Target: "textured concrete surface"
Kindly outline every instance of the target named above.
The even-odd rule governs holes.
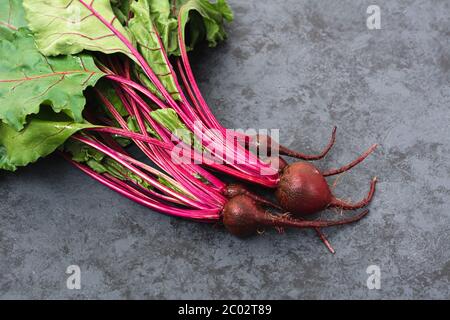
[[[299,150],[316,151],[323,146],[333,125],[339,125],[338,142],[331,155],[317,164],[322,168],[343,164],[374,142],[382,144],[379,150],[361,166],[342,177],[336,188],[337,195],[357,200],[366,193],[370,177],[380,177],[379,191],[371,207],[371,215],[356,225],[326,230],[327,234],[337,250],[337,255],[328,254],[312,231],[289,231],[284,236],[272,232],[244,241],[232,237],[222,229],[179,220],[156,214],[125,199],[88,178],[57,157],[51,157],[14,174],[0,173],[0,298],[335,298],[450,298],[450,130],[450,8],[448,0],[414,1],[255,0],[249,1],[231,0],[237,19],[229,28],[230,41],[218,49],[203,51],[195,66],[201,86],[217,115],[227,126],[237,128],[281,128],[281,141]],[[372,3],[381,7],[382,30],[368,30],[366,26],[366,9]],[[72,264],[80,265],[82,290],[66,289],[66,267]],[[381,267],[381,290],[368,290],[366,268],[373,264]]]

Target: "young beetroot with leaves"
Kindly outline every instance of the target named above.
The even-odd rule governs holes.
[[[106,185],[134,200],[159,211],[200,220],[223,220],[229,230],[238,235],[248,234],[231,227],[247,220],[255,231],[259,226],[298,227],[320,227],[350,222],[354,219],[337,222],[306,221],[268,214],[254,201],[265,202],[242,187],[231,189],[203,168],[194,164],[177,165],[170,160],[171,136],[181,129],[195,133],[195,125],[199,123],[202,130],[215,129],[222,133],[225,129],[219,125],[201,96],[189,65],[184,34],[186,27],[190,32],[189,47],[193,47],[198,40],[204,38],[212,45],[224,39],[223,20],[231,20],[232,14],[225,1],[183,0],[173,2],[157,0],[120,1],[96,0],[57,0],[39,1],[23,0],[32,34],[20,13],[12,22],[9,15],[0,16],[1,51],[10,59],[0,65],[3,75],[0,86],[11,108],[0,109],[1,128],[5,133],[0,136],[2,147],[0,163],[4,169],[15,169],[53,151],[71,135],[80,130],[98,131],[93,135],[84,133],[75,136],[64,146],[65,154],[71,154],[78,167]],[[206,145],[193,134],[183,141],[197,151],[205,150],[226,163],[207,163],[210,168],[253,183],[272,188],[277,187],[281,204],[293,213],[309,213],[297,206],[292,206],[293,202],[316,202],[312,212],[331,206],[346,208],[361,207],[371,199],[354,206],[336,200],[318,177],[307,179],[312,174],[297,164],[288,166],[281,175],[277,169],[259,159],[244,146],[229,147],[221,134],[209,133],[213,143]],[[112,88],[97,85],[96,94],[104,108],[101,112],[89,109],[91,124],[84,121],[81,114],[85,102],[82,92],[86,87],[95,85],[101,77],[113,82]],[[116,135],[131,139],[161,171],[156,171],[127,155]],[[190,99],[186,97],[169,60],[172,55],[182,55],[178,65],[184,87]],[[227,161],[227,157],[213,151],[223,146],[236,159],[248,159],[253,160],[242,164]],[[17,149],[11,142],[16,130],[21,130],[22,146],[31,146],[29,153]],[[281,148],[282,153],[306,159],[322,158],[331,147],[334,137],[334,131],[332,141],[321,155],[309,157]],[[12,0],[0,11],[10,13],[19,9],[22,1]],[[20,96],[18,92],[32,87],[33,96],[17,106]],[[363,160],[367,154],[343,169],[323,173],[329,175],[346,170]],[[319,200],[316,194],[309,195],[301,190],[315,190],[323,195]],[[282,182],[294,175],[297,183],[291,184]],[[242,215],[239,204],[247,209],[249,216]],[[261,176],[261,169],[271,170],[272,174]],[[21,57],[24,48],[31,53]],[[223,196],[233,194],[233,198],[229,201]],[[294,189],[285,192],[285,184]],[[73,20],[74,12],[78,13],[78,20]],[[43,138],[47,143],[35,143]]]

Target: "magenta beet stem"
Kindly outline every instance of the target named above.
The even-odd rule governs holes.
[[[84,130],[91,131],[102,132],[111,134],[115,135],[119,135],[128,138],[141,141],[161,147],[165,149],[172,150],[174,146],[156,139],[140,134],[120,129],[107,127],[102,127],[104,128],[88,128]]]
[[[129,181],[136,187],[134,187],[123,181],[107,173],[104,173],[104,176],[124,189],[125,189],[134,194],[137,196],[143,197],[151,199],[150,197],[152,196],[159,200],[161,200],[177,204],[182,205],[182,202],[172,197],[156,192],[153,190],[144,189],[141,187],[136,183],[132,181]]]
[[[197,98],[194,93],[188,81],[186,74],[183,69],[180,59],[177,59],[177,63],[178,69],[180,74],[185,88],[200,117],[210,128],[214,128],[222,131],[225,129],[222,127],[217,127],[217,125],[212,121],[210,117],[208,117],[204,109],[200,105]]]
[[[213,137],[209,135],[209,130],[200,122],[197,123],[202,126],[202,132],[206,131],[208,134],[208,138],[213,142],[207,147],[212,147],[219,151],[222,146],[225,152],[232,152],[233,156],[231,157],[225,157],[216,154],[216,156],[219,160],[228,164],[238,170],[242,171],[252,177],[260,175],[262,165],[266,171],[270,166],[267,164],[262,162],[255,156],[239,145],[235,145],[236,151],[234,148],[230,149],[227,143],[223,145],[218,144],[219,142]],[[167,108],[158,98],[145,88],[142,86],[122,77],[114,75],[109,75],[107,77],[127,87],[122,87],[148,114],[152,112],[143,100],[134,92],[130,88],[138,90],[156,103],[159,103],[160,108]],[[234,160],[241,164],[238,166],[228,161],[227,158],[236,159]],[[187,123],[188,127],[193,130],[192,124]],[[219,137],[219,141],[224,141],[223,137]],[[274,170],[273,176],[278,173]],[[253,165],[248,164],[251,161]],[[244,168],[250,169],[248,171]],[[255,181],[255,178],[251,179]]]
[[[154,162],[167,172],[168,172],[184,185],[184,189],[188,190],[201,201],[208,203],[212,201],[218,203],[219,207],[223,205],[226,199],[217,191],[201,182],[202,186],[198,186],[199,181],[193,177],[189,179],[189,173],[185,169],[191,165],[183,166],[179,166],[175,169],[166,159],[171,155],[161,155],[161,157],[157,156],[158,151],[150,146],[146,146],[139,141],[135,141],[139,148]],[[114,107],[99,91],[98,93],[101,99],[114,117],[124,129],[128,129],[127,124]],[[141,131],[146,133],[146,129],[138,111],[135,107],[131,108],[123,95],[121,93],[120,97],[129,114],[136,116]],[[163,140],[172,145],[172,142],[166,135],[162,128],[145,112],[144,115],[151,125],[157,132]],[[138,99],[130,101],[133,105],[136,102],[146,106],[144,101],[139,96]],[[129,88],[124,88],[125,91],[134,92]],[[219,185],[218,191],[223,187]],[[198,184],[194,184],[195,181]]]
[[[159,108],[164,109],[169,107],[161,101],[158,97],[148,90],[143,86],[133,81],[120,76],[111,74],[112,75],[107,75],[106,78],[107,78],[122,85],[125,85],[136,90],[137,90],[142,93],[146,96],[159,107]]]
[[[262,165],[267,171],[270,166],[260,161],[256,156],[255,156],[243,148],[239,145],[235,145],[231,150],[228,144],[220,145],[216,138],[210,135],[210,131],[206,128],[202,122],[196,123],[201,126],[200,130],[205,133],[205,134],[211,142],[210,148],[212,147],[218,150],[224,149],[225,152],[231,152],[233,156],[229,157],[224,157],[216,154],[219,160],[227,163],[238,170],[241,170],[250,175],[259,175]],[[143,100],[135,93],[127,87],[135,89],[139,91],[156,103],[157,103],[160,108],[168,108],[157,97],[144,87],[132,81],[116,75],[109,75],[108,78],[122,84],[128,86],[123,89],[131,95],[136,102],[148,113],[152,112]],[[226,160],[229,158],[233,159],[241,165],[238,166]],[[193,124],[191,123],[186,123],[191,130],[194,130]],[[219,137],[219,141],[224,141],[223,137]],[[246,171],[245,168],[247,168],[251,171]],[[254,165],[249,165],[251,161]],[[274,169],[274,176],[276,173]]]
[[[174,197],[180,200],[187,205],[197,208],[207,209],[207,204],[199,202],[198,200],[194,200],[184,195],[178,193],[172,189],[162,184],[156,180],[140,171],[123,159],[123,155],[122,155],[98,142],[88,139],[78,135],[74,135],[72,138],[88,145],[110,157],[149,183],[153,186],[161,191]]]
[[[176,109],[176,103],[171,96],[167,91],[151,68],[146,61],[138,51],[129,40],[114,27],[111,22],[107,21],[100,13],[96,11],[92,5],[94,1],[89,4],[86,3],[85,0],[77,0],[85,7],[99,20],[125,45],[130,51],[142,68],[146,74],[149,78],[154,84],[171,106],[175,106]]]
[[[93,8],[92,3],[88,4],[83,0],[78,1],[84,6],[112,32],[116,36],[125,44],[132,54],[137,60],[143,69],[146,74],[162,94],[171,107],[175,109],[179,115],[188,126],[192,129],[192,120],[187,118],[186,114],[180,109],[178,105],[172,97],[167,91],[162,84],[153,71],[149,66],[145,60],[140,54],[133,46],[127,38],[123,35],[109,22],[105,19]],[[186,51],[184,50],[184,55],[186,56]],[[189,73],[190,69],[188,69],[188,77]],[[182,52],[184,47],[182,45]],[[198,93],[196,92],[198,94],[200,93],[198,89]],[[194,90],[196,89],[194,86]]]
[[[178,20],[178,35],[182,61],[189,81],[198,100],[203,110],[207,115],[210,120],[213,124],[215,128],[223,128],[219,123],[210,110],[198,87],[197,83],[193,74],[187,54],[187,51],[185,45],[185,40],[183,36],[183,31],[181,27],[182,26],[181,21],[181,16],[179,13]]]
[[[91,177],[108,187],[133,201],[156,211],[173,216],[207,222],[217,222],[220,217],[221,209],[212,209],[192,210],[176,208],[156,201],[148,197],[138,196],[137,193],[132,193],[111,181],[89,168],[74,161],[65,154],[65,158],[69,161],[76,167],[80,169]]]
[[[171,63],[170,62],[166,52],[163,48],[164,48],[164,45],[162,41],[158,31],[156,27],[154,25],[154,29],[158,42],[160,51],[162,54],[166,63],[169,67],[170,72],[172,76],[174,82],[179,94],[180,94],[182,103],[185,102],[187,103],[187,100],[181,87],[178,81],[178,79],[176,73],[175,73]],[[193,121],[197,118],[196,115],[192,109],[188,107],[187,109],[183,109],[188,113],[188,115],[191,119]]]

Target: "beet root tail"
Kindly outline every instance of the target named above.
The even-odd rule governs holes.
[[[333,254],[336,252],[327,238],[320,228],[316,227],[314,229],[317,235],[329,251]],[[289,214],[284,214],[283,216],[287,218],[289,217]],[[304,219],[299,217],[296,218],[303,221],[304,221]],[[277,227],[275,228],[279,228],[281,227]]]
[[[366,216],[369,212],[369,210],[365,210],[357,215],[353,217],[348,218],[334,221],[330,220],[301,220],[293,218],[289,218],[271,215],[264,221],[260,221],[263,225],[275,227],[300,228],[320,228],[344,225],[356,222],[360,220]]]
[[[337,128],[336,125],[333,129],[332,134],[330,140],[328,144],[322,152],[316,155],[310,155],[298,152],[281,145],[279,145],[279,154],[291,157],[302,160],[311,161],[315,160],[319,160],[325,157],[334,145],[336,138],[336,132]]]
[[[374,177],[371,182],[369,193],[367,195],[364,199],[356,203],[349,203],[340,199],[334,198],[331,203],[329,207],[333,207],[338,208],[345,210],[353,210],[362,208],[366,206],[371,202],[374,195],[375,194],[377,179],[378,178]]]
[[[258,203],[258,204],[263,205],[277,209],[282,210],[282,209],[279,205],[274,202],[267,199],[249,190],[243,185],[235,183],[231,184],[228,184],[224,190],[223,189],[223,194],[228,198],[232,198],[240,195],[244,195],[249,197]]]
[[[335,175],[345,172],[351,169],[362,162],[363,161],[377,148],[378,144],[374,144],[365,152],[356,159],[350,163],[340,168],[336,169],[331,169],[326,171],[322,173],[324,177]]]
[[[325,246],[330,252],[330,253],[335,254],[336,252],[329,241],[325,235],[319,227],[314,228],[314,229],[317,235],[322,242]],[[275,227],[275,228],[279,234],[283,234],[285,229],[284,227],[276,226]],[[287,212],[286,214],[278,215],[278,217],[281,217],[285,219],[289,219],[289,215],[290,216]],[[303,218],[297,218],[298,220],[305,221]]]
[[[333,254],[337,253],[336,252],[335,249],[334,249],[329,241],[323,233],[320,228],[315,228],[316,233],[320,239],[329,251]]]
[[[256,201],[260,204],[277,209],[282,210],[281,206],[272,201],[266,199],[252,192],[248,191],[245,195],[249,196],[251,198]]]

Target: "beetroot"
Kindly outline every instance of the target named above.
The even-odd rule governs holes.
[[[315,228],[328,227],[347,224],[358,221],[368,214],[368,209],[354,217],[335,221],[323,220],[319,220],[311,221],[292,218],[287,215],[276,215],[262,209],[256,201],[250,197],[245,195],[238,195],[228,201],[223,210],[223,222],[227,230],[232,234],[239,237],[247,237],[255,234],[259,231],[266,227],[285,228]]]
[[[240,195],[244,195],[252,199],[260,205],[264,205],[270,207],[278,209],[283,209],[279,205],[264,198],[248,190],[247,188],[240,184],[228,184],[224,190],[224,194],[227,198],[231,199]],[[315,229],[316,233],[321,240],[331,253],[335,253],[334,249],[326,237],[320,229],[317,227],[313,229]],[[284,229],[278,226],[277,229],[281,234],[284,230]],[[288,164],[283,160],[284,165],[283,168]]]
[[[255,136],[249,137],[246,139],[245,144],[246,148],[254,150],[259,154],[260,152],[260,146],[263,146],[264,150],[267,154],[267,156],[271,156],[272,148],[278,149],[278,154],[304,160],[319,160],[326,156],[333,146],[335,142],[336,138],[336,133],[337,127],[335,126],[332,131],[332,135],[328,144],[319,154],[314,155],[310,155],[298,152],[290,149],[283,145],[279,144],[272,140],[271,136],[263,135],[259,134]]]
[[[372,179],[370,190],[366,198],[359,202],[353,204],[336,198],[332,193],[324,177],[334,175],[347,171],[365,159],[376,147],[374,144],[367,152],[351,163],[341,168],[322,172],[311,163],[303,162],[297,162],[287,166],[282,172],[276,193],[277,200],[283,208],[294,215],[313,214],[330,207],[337,207],[346,210],[359,209],[369,204],[375,192],[376,178]]]

